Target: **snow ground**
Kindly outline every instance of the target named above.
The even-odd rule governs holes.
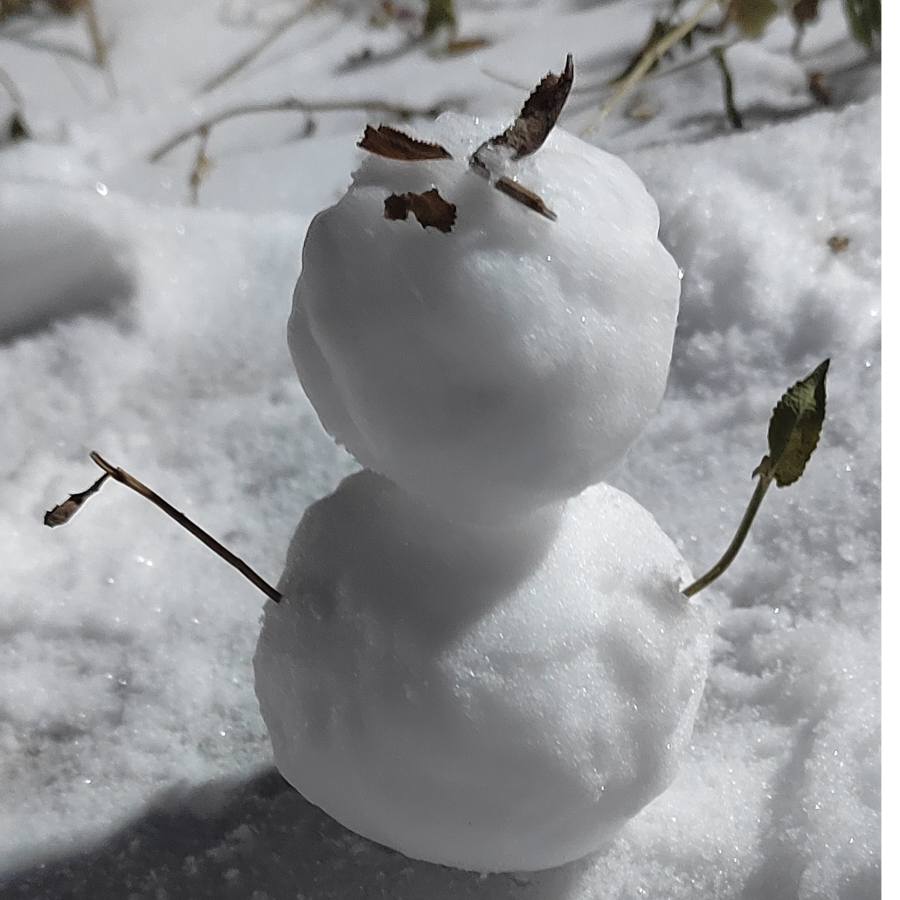
[[[648,121],[618,112],[593,130],[591,140],[625,157],[660,204],[663,240],[686,272],[672,371],[661,410],[611,480],[649,508],[699,573],[725,548],[751,491],[750,473],[763,453],[768,412],[784,388],[830,355],[829,412],[820,447],[797,486],[771,493],[735,567],[705,596],[720,618],[711,674],[689,754],[675,783],[596,858],[537,875],[484,877],[411,861],[351,834],[289,789],[274,771],[251,680],[262,596],[138,497],[110,485],[64,530],[43,528],[43,511],[97,476],[86,455],[92,448],[138,475],[275,581],[292,531],[308,503],[330,491],[356,464],[323,433],[293,370],[283,335],[304,232],[313,214],[344,191],[363,126],[381,113],[321,112],[309,137],[302,116],[283,113],[239,119],[214,130],[207,149],[215,164],[195,208],[185,205],[196,140],[152,164],[147,156],[187,124],[232,105],[296,95],[311,100],[380,98],[425,109],[450,97],[475,114],[512,114],[532,85],[573,51],[578,75],[563,125],[577,132],[596,120],[600,83],[619,71],[645,37],[656,6],[642,2],[461,5],[462,34],[490,36],[492,45],[462,57],[434,58],[421,47],[399,53],[397,29],[375,30],[359,9],[326,5],[303,20],[235,79],[205,95],[198,89],[294,3],[98,1],[117,93],[90,63],[82,21],[19,19],[0,28],[0,64],[18,85],[34,140],[0,147],[0,479],[0,622],[5,650],[0,673],[0,889],[9,897],[460,898],[615,898],[868,899],[880,896],[880,437],[880,71],[847,39],[838,2],[826,2],[795,60],[786,24],[730,51],[746,131],[729,134],[711,62],[649,81],[637,103],[654,114]],[[815,109],[805,90],[807,71],[831,72],[835,104]],[[850,237],[841,253],[827,246],[834,235]],[[369,61],[347,64],[369,46]]]

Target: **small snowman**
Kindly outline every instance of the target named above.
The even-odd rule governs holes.
[[[678,268],[658,240],[658,211],[639,180],[621,161],[553,128],[573,81],[571,56],[562,75],[547,75],[509,128],[447,114],[415,136],[390,127],[368,128],[359,145],[370,153],[343,199],[313,219],[307,237],[287,335],[298,374],[324,425],[366,467],[306,511],[295,533],[278,589],[148,486],[92,451],[102,476],[45,513],[45,526],[62,526],[111,478],[151,501],[268,595],[254,664],[258,699],[281,774],[302,793],[349,828],[415,858],[483,873],[556,867],[597,851],[670,783],[690,736],[703,690],[711,641],[710,618],[693,597],[723,574],[738,554],[768,488],[796,483],[818,443],[826,411],[827,358],[783,394],[768,421],[768,451],[751,475],[758,481],[733,540],[715,565],[690,585],[687,564],[645,509],[601,480],[621,457],[662,398],[671,353],[680,289]]]
[[[510,127],[448,113],[412,134],[385,126],[369,128],[360,144],[368,153],[344,198],[315,218],[308,231],[288,329],[289,344],[299,377],[325,428],[366,467],[306,511],[291,544],[277,602],[267,602],[255,660],[256,690],[279,770],[302,794],[350,829],[414,858],[482,872],[544,869],[592,854],[670,783],[691,733],[706,675],[711,626],[703,607],[680,592],[690,573],[678,550],[639,503],[602,481],[643,428],[663,396],[681,291],[678,267],[658,240],[659,211],[638,178],[622,161],[553,127],[574,79],[571,56],[563,73],[545,77]]]

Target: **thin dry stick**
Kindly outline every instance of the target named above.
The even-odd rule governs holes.
[[[201,94],[209,93],[241,71],[252,62],[266,49],[304,17],[322,4],[323,0],[309,0],[306,4],[274,26],[271,30],[252,47],[204,84],[200,89]]]
[[[199,202],[199,190],[206,173],[211,169],[213,165],[206,152],[209,136],[209,129],[201,129],[200,134],[200,140],[194,165],[189,177],[190,200],[191,206],[197,206]]]
[[[110,97],[115,98],[118,94],[117,86],[108,60],[108,47],[102,33],[93,0],[84,0],[83,6],[94,52],[95,64],[101,69]]]
[[[90,35],[94,51],[96,65],[101,68],[107,65],[107,47],[100,28],[93,0],[84,0],[84,9]]]
[[[459,100],[446,100],[427,108],[408,107],[381,100],[307,101],[298,98],[286,98],[281,100],[262,103],[250,103],[234,107],[208,117],[200,122],[180,132],[153,151],[149,158],[151,162],[157,162],[185,141],[226,121],[240,116],[271,112],[301,112],[305,113],[351,111],[381,112],[397,116],[404,119],[416,117],[434,118],[444,110],[462,105]]]
[[[13,140],[24,139],[30,137],[30,130],[27,124],[24,112],[24,100],[14,80],[4,69],[0,66],[0,83],[9,95],[14,107],[13,114],[7,123],[7,136]]]
[[[210,535],[156,493],[122,469],[113,466],[101,457],[95,450],[90,455],[92,460],[112,478],[128,487],[147,499],[162,510],[237,570],[275,602],[280,602],[282,595],[243,561]]]
[[[706,0],[695,13],[683,21],[644,54],[638,64],[607,100],[595,118],[581,132],[582,137],[589,135],[642,79],[658,60],[673,46],[692,30],[701,20],[708,10],[717,4],[719,0]]]
[[[727,116],[732,127],[739,130],[743,128],[743,121],[742,116],[735,103],[733,79],[725,58],[725,46],[716,46],[710,49],[710,53],[720,73],[722,80],[724,102]]]
[[[703,63],[709,61],[709,53],[704,50],[687,59],[666,66],[662,71],[658,70],[652,73],[652,80],[657,81],[668,78]],[[582,85],[578,87],[573,87],[572,95],[584,95],[595,92],[608,90],[610,86],[609,80],[605,80],[595,83]],[[729,50],[733,43],[725,43],[721,45],[724,50]]]
[[[0,67],[0,83],[5,89],[17,110],[21,112],[24,106],[24,99],[15,82],[4,68]]]
[[[487,77],[499,83],[510,87],[522,93],[526,94],[533,89],[533,85],[526,84],[524,81],[518,81],[499,74],[486,67],[482,67],[481,73]],[[573,87],[570,93],[575,94],[579,92],[578,88]]]

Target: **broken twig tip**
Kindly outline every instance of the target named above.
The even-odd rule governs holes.
[[[90,459],[99,467],[105,471],[109,475],[115,476],[118,470],[101,457],[97,451],[90,451]]]

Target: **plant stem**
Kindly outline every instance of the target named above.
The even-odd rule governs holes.
[[[206,153],[209,137],[209,129],[201,129],[199,133],[200,139],[200,143],[198,147],[194,166],[189,176],[190,204],[193,206],[197,206],[199,202],[199,192],[204,176],[211,165],[209,158]]]
[[[695,13],[686,19],[650,48],[646,52],[638,63],[607,100],[594,120],[582,132],[581,137],[586,136],[597,127],[646,74],[663,55],[695,27],[710,8],[717,4],[718,0],[706,0]]]
[[[95,61],[96,65],[101,68],[105,66],[107,62],[107,46],[102,34],[94,5],[92,0],[87,0],[84,4],[85,14],[94,51]]]
[[[724,101],[728,118],[732,126],[738,130],[743,129],[743,119],[735,104],[734,95],[733,79],[725,58],[725,46],[716,46],[711,48],[710,53],[718,68],[722,77]]]
[[[24,101],[21,93],[12,77],[0,66],[0,83],[6,91],[12,101],[18,112],[21,112],[24,106]]]
[[[731,543],[719,561],[706,573],[682,591],[686,597],[690,597],[711,584],[728,568],[742,546],[763,499],[773,479],[760,476],[759,480],[735,535]]]
[[[225,110],[209,117],[177,134],[155,150],[149,157],[151,162],[158,162],[171,151],[192,137],[228,120],[246,115],[270,112],[301,112],[306,113],[348,111],[382,112],[398,116],[405,119],[418,116],[427,117],[435,117],[446,109],[458,105],[457,101],[447,100],[426,108],[418,108],[395,104],[382,100],[307,101],[297,98],[287,98],[280,100],[261,103],[248,103]]]
[[[250,48],[225,68],[206,82],[200,89],[201,94],[209,93],[240,72],[281,36],[321,4],[324,0],[310,0],[308,2],[271,28],[269,32]]]
[[[112,478],[149,500],[236,569],[275,602],[280,602],[282,595],[243,561],[156,493],[122,469],[113,466],[101,457],[95,450],[90,455],[92,460]]]

